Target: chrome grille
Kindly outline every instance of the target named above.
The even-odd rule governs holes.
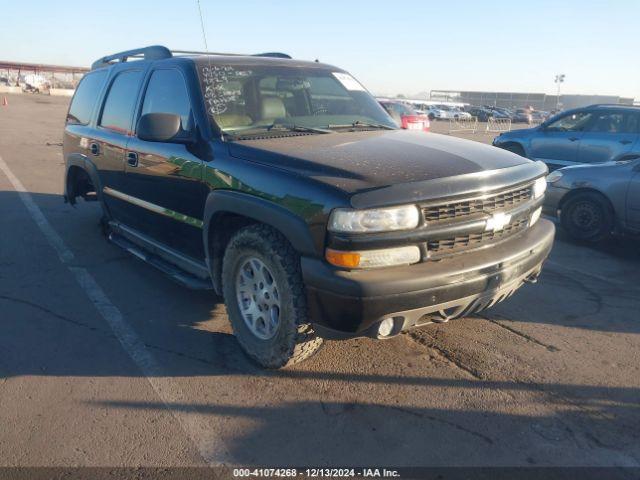
[[[430,258],[458,253],[467,250],[479,247],[490,242],[504,238],[523,230],[527,227],[529,220],[528,215],[513,221],[501,230],[497,231],[489,231],[459,235],[447,238],[427,241],[427,249]]]
[[[489,214],[496,211],[509,210],[531,199],[532,197],[532,185],[530,184],[517,189],[487,195],[479,198],[426,206],[422,210],[424,219],[428,224],[463,219],[474,215]]]

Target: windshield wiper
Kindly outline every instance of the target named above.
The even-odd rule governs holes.
[[[242,130],[233,132],[223,132],[224,137],[230,141],[242,139],[248,139],[255,136],[264,135],[264,132],[304,132],[324,134],[327,133],[334,133],[333,131],[325,129],[292,124],[274,123],[270,125],[252,127],[246,130]]]
[[[329,125],[326,127],[330,129],[347,128],[355,128],[359,127],[368,128],[373,128],[389,130],[396,130],[396,128],[391,126],[379,123],[367,122],[363,122],[358,120],[350,124],[346,124],[342,125],[339,124],[335,125]]]
[[[277,123],[273,123],[273,124],[265,128],[269,131],[276,130],[280,130],[300,132],[323,133],[333,133],[331,130],[314,127],[310,127],[301,125],[291,124]]]

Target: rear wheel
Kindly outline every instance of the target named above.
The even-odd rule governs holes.
[[[279,368],[297,363],[311,356],[322,345],[322,339],[316,336],[308,320],[305,290],[301,275],[299,257],[287,240],[277,231],[264,225],[251,225],[240,230],[230,241],[224,255],[222,277],[224,296],[229,318],[235,335],[242,348],[249,357],[265,368]]]
[[[604,240],[608,238],[613,230],[614,222],[614,212],[606,198],[596,193],[586,192],[577,194],[571,198],[563,205],[561,213],[561,224],[571,237],[577,240],[596,243]]]

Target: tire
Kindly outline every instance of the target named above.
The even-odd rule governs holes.
[[[605,240],[610,236],[614,226],[614,213],[610,204],[606,198],[599,194],[591,192],[578,193],[566,201],[561,210],[561,225],[573,239],[584,242],[595,243],[601,242]]]
[[[429,112],[428,117],[430,121],[434,121],[436,117],[435,118],[435,114],[431,113],[430,114]]]
[[[526,157],[525,151],[521,145],[514,143],[510,143],[500,147],[506,150],[516,154],[523,157]]]
[[[264,368],[277,369],[298,363],[312,356],[321,346],[322,338],[316,336],[308,320],[305,288],[302,280],[299,256],[288,241],[277,231],[265,225],[251,225],[240,230],[232,237],[225,251],[222,269],[223,295],[234,334],[246,355]]]

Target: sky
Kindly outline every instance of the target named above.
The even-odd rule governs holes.
[[[282,51],[300,59],[319,60],[346,69],[377,95],[415,94],[432,90],[478,90],[555,93],[554,76],[560,73],[566,74],[563,93],[618,95],[640,99],[640,32],[638,28],[640,1],[636,0],[554,0],[449,0],[305,0],[200,0],[209,49],[213,51],[247,53]],[[110,53],[153,44],[163,44],[172,49],[205,50],[196,0],[22,1],[0,0],[0,60],[87,66],[97,58]]]

